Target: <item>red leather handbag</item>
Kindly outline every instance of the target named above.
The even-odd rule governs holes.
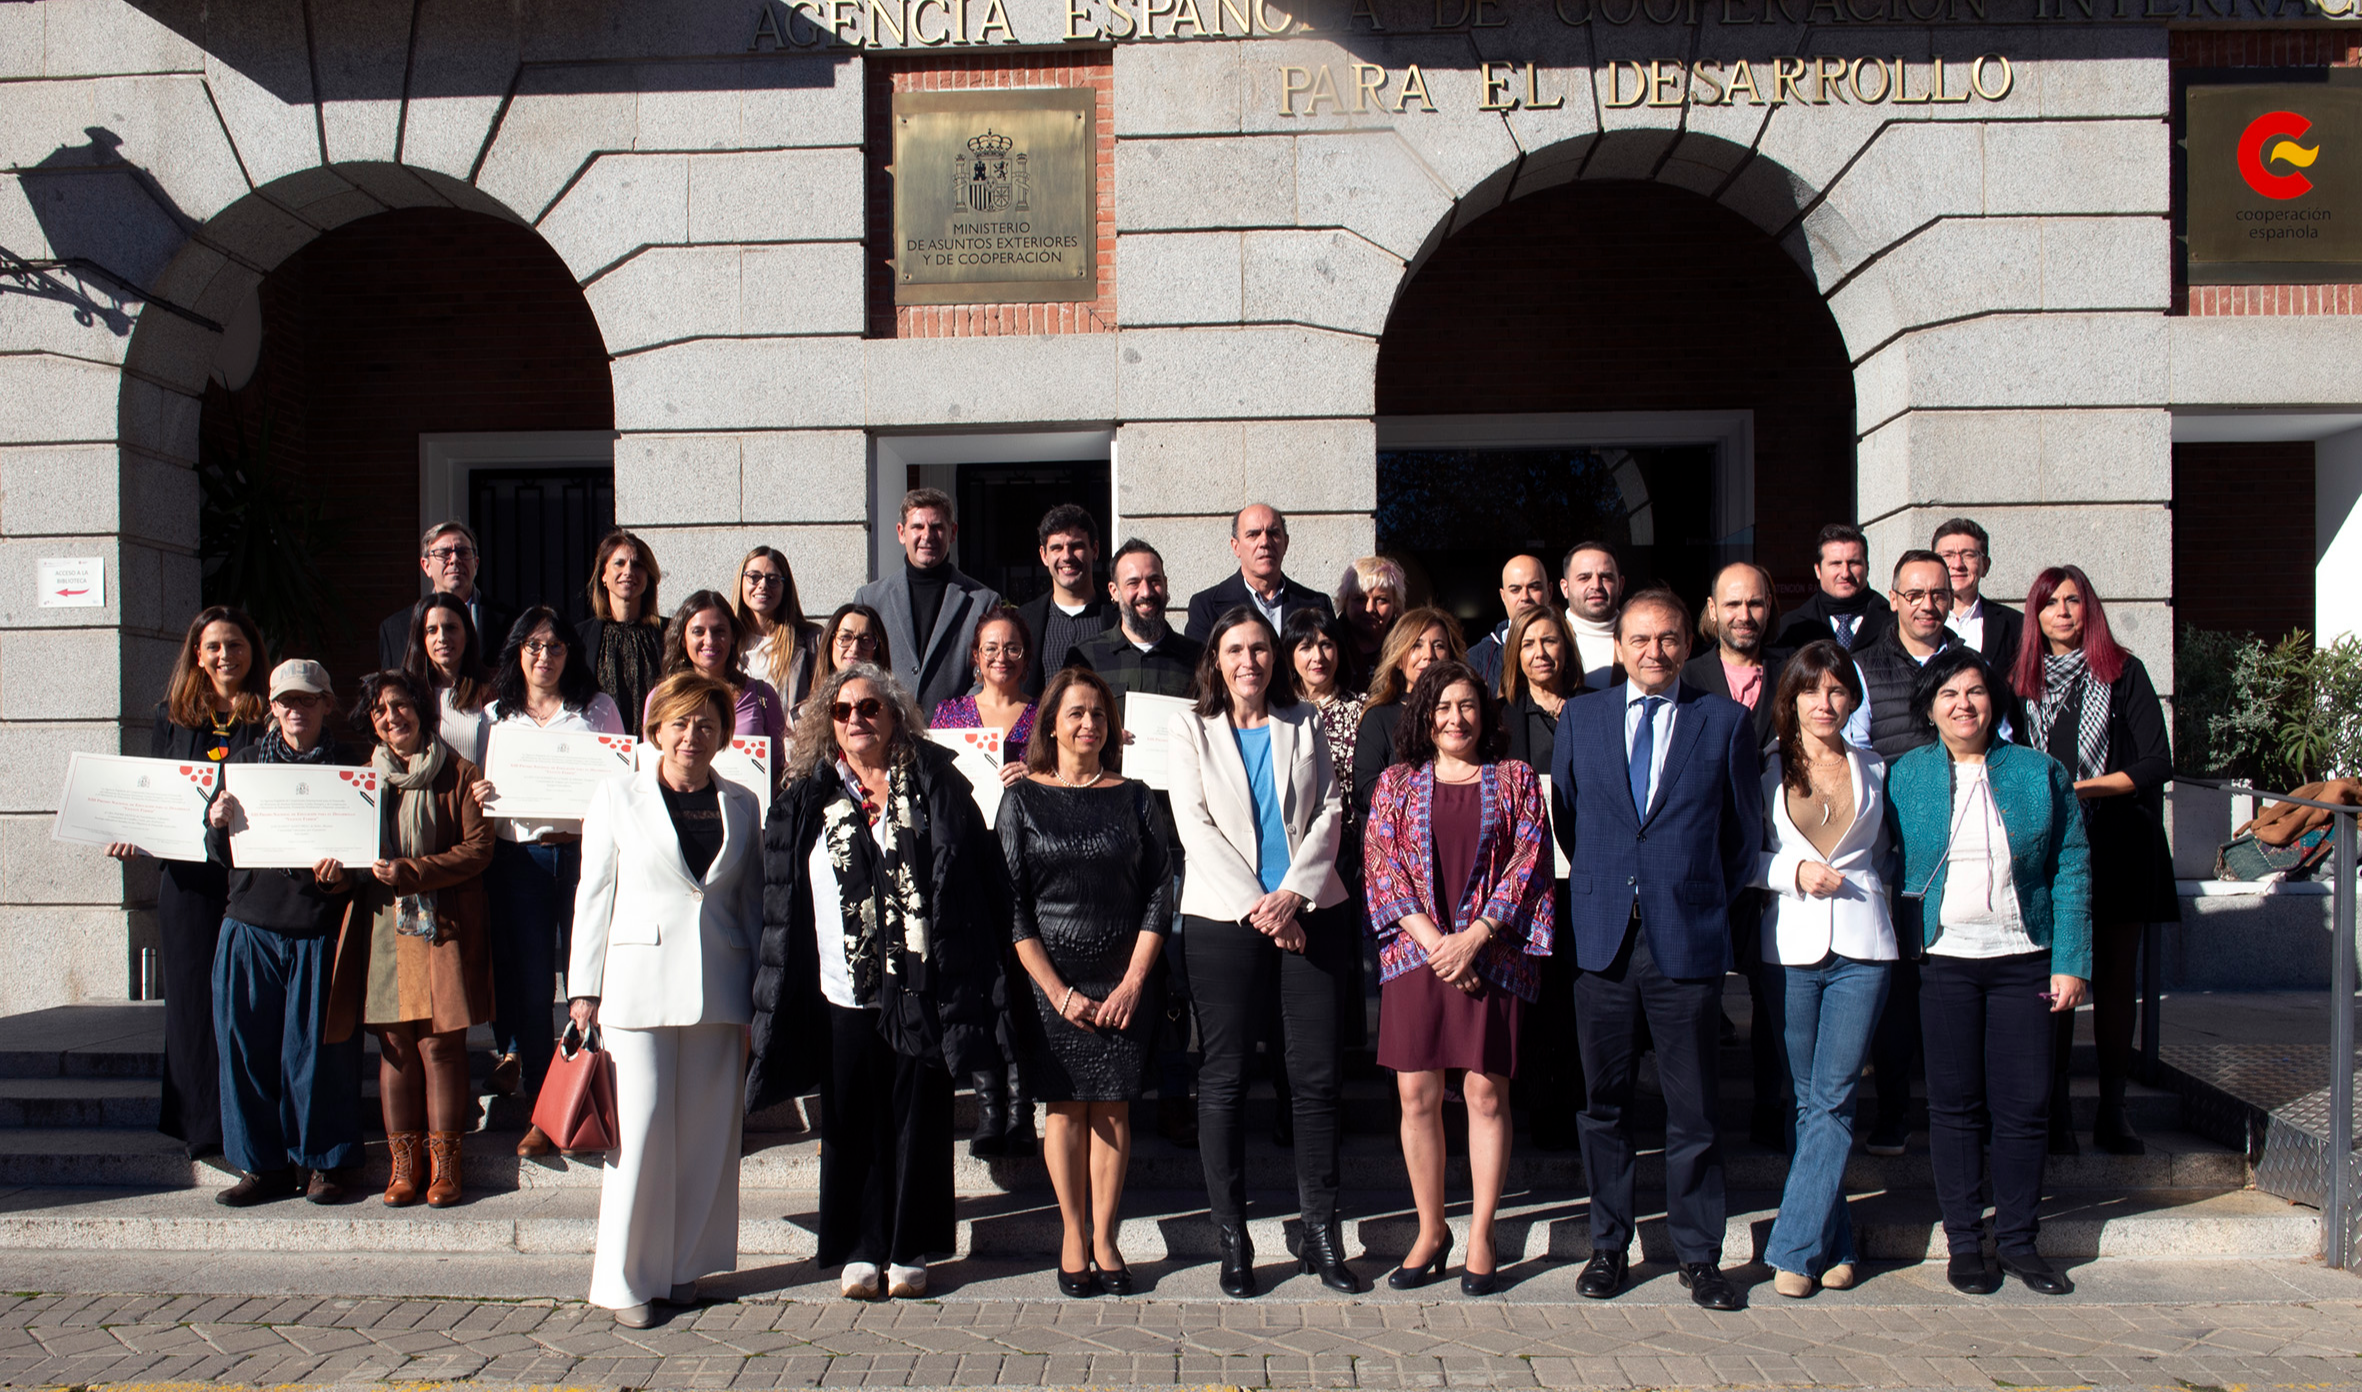
[[[570,1153],[608,1152],[618,1148],[614,1068],[611,1055],[600,1046],[599,1033],[595,1026],[585,1038],[576,1023],[569,1022],[555,1049],[551,1066],[540,1090],[531,1120],[562,1151]]]

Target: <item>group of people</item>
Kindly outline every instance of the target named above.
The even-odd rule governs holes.
[[[1232,519],[1236,573],[1192,598],[1177,629],[1161,555],[1135,538],[1106,562],[1089,513],[1059,506],[1038,528],[1049,592],[1015,608],[955,566],[951,500],[918,488],[900,506],[901,565],[815,624],[779,551],[756,547],[728,591],[697,590],[664,618],[654,551],[622,529],[600,542],[581,625],[542,605],[511,618],[476,591],[473,535],[445,522],[421,542],[430,596],[390,619],[350,720],[367,753],[329,738],[335,693],[319,663],[291,659],[262,677],[260,635],[236,610],[209,609],[191,626],[155,729],[161,757],[375,765],[386,784],[384,857],[370,866],[244,871],[229,853],[235,794],[214,798],[209,862],[167,865],[159,903],[168,986],[164,1128],[243,1172],[224,1203],[357,1190],[359,1025],[377,1032],[393,1203],[458,1201],[460,1138],[474,1115],[464,1031],[494,1025],[493,1089],[532,1099],[549,1064],[560,970],[570,1026],[613,1060],[619,1140],[606,1169],[591,1299],[635,1326],[735,1261],[739,1133],[746,1113],[817,1090],[821,1156],[818,1256],[850,1298],[923,1296],[929,1256],[953,1248],[953,1091],[975,1087],[978,1155],[1042,1154],[1065,1225],[1057,1286],[1075,1298],[1134,1288],[1118,1243],[1133,1101],[1156,1091],[1160,1132],[1200,1150],[1226,1294],[1258,1293],[1245,1198],[1245,1093],[1265,1047],[1298,1180],[1298,1265],[1341,1293],[1362,1290],[1338,1217],[1341,1056],[1365,1031],[1365,952],[1378,977],[1377,1062],[1394,1073],[1418,1235],[1386,1282],[1415,1289],[1450,1270],[1444,1101],[1465,1102],[1471,1197],[1461,1289],[1496,1289],[1493,1227],[1512,1151],[1511,1101],[1529,1102],[1533,1145],[1582,1151],[1594,1250],[1576,1285],[1594,1299],[1623,1289],[1636,1209],[1632,1103],[1640,1054],[1653,1050],[1664,1103],[1667,1224],[1692,1298],[1712,1310],[1740,1303],[1720,1263],[1726,1216],[1715,1110],[1725,974],[1742,971],[1754,996],[1755,1136],[1794,1155],[1766,1258],[1784,1296],[1854,1281],[1843,1179],[1865,1060],[1878,1093],[1867,1149],[1901,1154],[1915,1054],[1924,1055],[1929,1149],[1957,1288],[2068,1290],[2034,1244],[2045,1157],[2075,1147],[2064,1085],[2075,1007],[2093,1000],[2102,1089],[2095,1144],[2138,1151],[2124,1108],[2139,924],[2176,916],[2158,797],[2170,769],[2157,695],[2079,568],[2044,569],[2021,614],[1981,594],[1990,539],[1965,518],[1898,558],[1884,599],[1870,591],[1863,534],[1838,524],[1820,534],[1814,596],[1785,615],[1762,567],[1724,566],[1698,614],[1669,588],[1632,590],[1608,544],[1504,565],[1502,623],[1473,644],[1384,557],[1355,561],[1332,596],[1286,576],[1287,519],[1257,503]],[[650,750],[573,824],[488,816],[487,731],[507,721],[642,737]],[[1128,695],[1187,699],[1160,740],[1161,788],[1124,776]],[[992,824],[935,729],[998,729],[1005,760]],[[773,785],[749,789],[713,771],[734,735],[768,740]],[[1982,1257],[1988,1203],[2000,1273]]]

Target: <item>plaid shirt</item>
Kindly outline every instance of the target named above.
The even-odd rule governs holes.
[[[1118,625],[1085,640],[1073,650],[1080,661],[1107,682],[1119,699],[1132,691],[1171,697],[1195,696],[1195,677],[1202,646],[1173,628],[1146,652],[1141,651]]]

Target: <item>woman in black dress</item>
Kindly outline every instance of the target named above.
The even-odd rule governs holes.
[[[2026,705],[2021,737],[2065,766],[2073,778],[2090,845],[2092,950],[2091,999],[2100,1093],[2092,1140],[2103,1151],[2124,1156],[2145,1154],[2145,1144],[2130,1127],[2124,1104],[2132,1058],[2137,964],[2144,923],[2180,921],[2180,903],[2162,819],[2162,787],[2173,771],[2161,702],[2143,665],[2113,640],[2102,600],[2079,566],[2044,569],[2029,589],[2024,632],[2010,684]],[[2049,1149],[2056,1154],[2076,1153],[2067,1089],[2074,1014],[2057,1014]]]
[[[1049,713],[1026,750],[1030,775],[1007,789],[996,821],[1013,888],[1015,946],[1032,984],[1031,1004],[1011,1011],[1021,1070],[1030,1096],[1046,1103],[1049,1114],[1044,1152],[1065,1225],[1058,1283],[1065,1295],[1130,1294],[1134,1285],[1116,1246],[1120,1199],[1130,1151],[1129,1103],[1140,1094],[1155,1027],[1162,1017],[1161,948],[1173,914],[1169,854],[1147,786],[1120,777],[1120,744],[1110,740],[1116,703],[1104,680],[1086,669],[1065,668],[1049,679],[1038,709]]]
[[[213,967],[228,895],[227,872],[219,863],[165,860],[156,893],[165,1004],[165,1046],[158,1130],[182,1141],[191,1159],[220,1153],[222,1146],[218,1054],[213,1017]],[[218,764],[257,741],[268,717],[262,637],[254,621],[241,610],[216,605],[201,612],[188,628],[164,698],[156,707],[148,757]],[[139,853],[128,844],[109,847],[109,853],[125,860]]]
[[[591,615],[577,626],[583,654],[596,676],[599,688],[613,699],[630,734],[640,735],[647,696],[663,678],[664,625],[658,599],[661,572],[650,544],[629,531],[618,527],[600,540],[586,593]]]

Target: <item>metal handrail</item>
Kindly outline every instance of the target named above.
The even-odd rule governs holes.
[[[2332,803],[2252,787],[2248,784],[2176,775],[2174,781],[2254,796],[2262,801],[2293,803],[2334,813],[2333,884],[2333,967],[2331,1017],[2329,1110],[2323,1224],[2324,1260],[2329,1267],[2348,1268],[2354,1243],[2353,1106],[2356,967],[2356,866],[2357,821],[2362,819],[2362,806]]]

